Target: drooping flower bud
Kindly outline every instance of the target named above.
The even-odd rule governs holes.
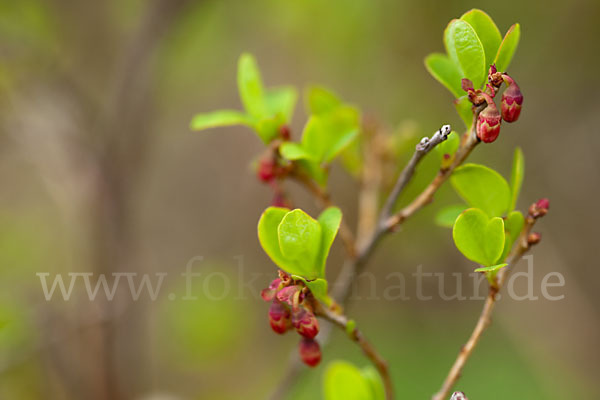
[[[479,114],[476,127],[476,131],[477,137],[485,143],[490,143],[495,141],[499,134],[501,121],[501,116],[492,98],[487,93],[483,93],[487,103],[487,107]]]
[[[530,216],[537,219],[546,215],[549,209],[549,199],[545,198],[542,198],[535,203],[531,205],[528,211]]]
[[[277,174],[278,166],[276,161],[271,157],[267,157],[266,158],[262,158],[259,162],[257,171],[257,175],[260,180],[264,182],[269,182],[276,178]]]
[[[270,301],[275,297],[277,290],[278,290],[281,283],[281,279],[277,278],[271,282],[269,286],[261,291],[261,297],[266,301]]]
[[[293,310],[292,315],[292,323],[298,333],[306,338],[311,339],[317,335],[319,331],[319,326],[318,321],[314,314],[310,311],[303,307],[299,307],[297,310]]]
[[[294,298],[296,295],[296,293],[299,293],[301,289],[297,286],[293,285],[292,286],[288,286],[280,290],[276,295],[276,299],[281,302],[286,303],[290,305],[294,305]]]
[[[282,334],[286,332],[291,327],[290,312],[289,308],[284,304],[276,300],[272,302],[272,303],[269,309],[269,320],[271,328],[278,334]]]
[[[511,77],[503,73],[502,77],[507,85],[507,87],[503,93],[501,103],[502,118],[507,122],[513,122],[518,119],[521,111],[523,100],[523,96],[518,85],[516,83]]]
[[[321,352],[319,344],[313,339],[307,339],[303,338],[299,344],[299,350],[300,356],[303,362],[310,367],[314,367],[320,363],[321,357]]]

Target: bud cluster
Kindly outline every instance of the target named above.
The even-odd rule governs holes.
[[[518,85],[508,74],[497,71],[495,65],[491,65],[488,74],[488,83],[485,90],[475,89],[472,82],[468,79],[462,79],[462,88],[468,95],[469,99],[474,106],[480,106],[485,104],[485,108],[479,113],[477,121],[476,130],[477,137],[482,141],[486,143],[494,142],[498,137],[502,120],[510,123],[515,121],[519,118],[523,101],[523,96]],[[497,91],[500,87],[504,82],[507,86],[502,95],[500,112],[493,99]]]
[[[319,324],[314,313],[313,305],[314,299],[311,293],[302,280],[295,280],[283,271],[279,271],[279,278],[273,280],[267,288],[262,290],[261,295],[263,300],[272,302],[268,312],[271,329],[279,334],[283,334],[289,330],[294,329],[302,338],[299,344],[300,357],[305,364],[312,367],[317,365],[321,359],[320,347],[315,338],[319,331]]]
[[[542,198],[530,206],[528,212],[528,218],[534,220],[542,217],[546,215],[549,209],[549,199],[545,198]],[[526,239],[529,246],[537,244],[541,241],[541,233],[537,232],[529,233]]]

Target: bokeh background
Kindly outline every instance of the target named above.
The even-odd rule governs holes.
[[[330,0],[281,1],[149,0],[1,0],[0,5],[0,375],[0,399],[266,399],[284,373],[290,353],[297,345],[296,335],[276,336],[268,327],[267,306],[256,296],[276,271],[259,246],[255,231],[258,217],[271,200],[271,191],[255,179],[250,165],[263,148],[251,131],[240,127],[193,133],[187,127],[194,112],[240,107],[235,80],[237,57],[246,50],[256,55],[267,85],[318,83],[333,89],[383,126],[415,140],[447,123],[462,126],[451,103],[452,96],[427,73],[422,62],[427,53],[443,50],[442,33],[448,21],[474,6],[489,12],[504,33],[513,22],[521,22],[523,38],[509,71],[519,82],[526,98],[520,122],[505,127],[494,146],[479,146],[471,160],[487,163],[508,177],[513,149],[519,144],[525,152],[527,168],[520,209],[543,195],[551,199],[551,212],[537,227],[544,239],[533,251],[536,296],[544,273],[558,271],[566,278],[563,301],[500,301],[491,326],[467,366],[459,386],[473,399],[600,399],[598,268],[599,129],[598,124],[600,5],[597,1],[485,1],[475,2]],[[407,278],[408,301],[381,299],[388,273],[401,271],[409,278],[420,264],[425,272],[468,273],[473,267],[455,250],[449,231],[431,223],[436,210],[454,200],[447,186],[433,204],[407,223],[402,232],[386,239],[369,265],[377,288],[372,294],[368,278],[357,287],[359,298],[346,309],[390,362],[399,399],[426,399],[437,389],[476,320],[482,303],[476,301],[416,301],[413,280]],[[91,302],[78,282],[69,301],[45,300],[37,273],[103,273],[168,273],[155,302],[143,296],[136,302],[123,282],[110,302],[101,294]],[[335,332],[320,367],[303,373],[290,399],[320,399],[323,365],[341,357],[362,366],[368,362],[342,332]],[[337,165],[333,170],[332,193],[352,226],[355,222],[357,183]],[[190,260],[195,260],[194,301],[181,301],[186,288],[181,274]],[[315,203],[300,187],[289,185],[296,204],[316,213]],[[329,260],[328,277],[336,277],[344,249],[337,240]],[[306,115],[299,102],[291,129],[297,139]],[[424,291],[436,292],[434,279],[426,279]],[[433,170],[424,165],[421,180]]]

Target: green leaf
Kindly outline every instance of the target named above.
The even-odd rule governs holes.
[[[442,84],[457,98],[465,94],[465,93],[461,86],[461,81],[463,77],[462,73],[457,66],[447,55],[439,53],[434,53],[427,56],[425,60],[425,64],[426,68],[433,77]]]
[[[435,218],[435,223],[440,226],[445,227],[451,228],[454,224],[459,215],[468,207],[463,204],[456,204],[454,205],[450,205],[443,208],[438,212]]]
[[[262,214],[258,224],[258,235],[261,246],[274,263],[279,267],[289,273],[293,273],[300,274],[302,271],[295,261],[286,259],[280,250],[278,234],[278,227],[284,217],[289,212],[288,208],[269,207]]]
[[[267,144],[273,140],[274,138],[278,136],[280,127],[286,122],[281,114],[276,114],[275,116],[269,117],[264,118],[259,120],[254,126],[255,129],[258,135],[265,144]]]
[[[470,24],[464,21],[455,19],[450,22],[444,33],[444,39],[447,52],[450,58],[459,68],[463,77],[470,79],[473,83],[475,88],[479,88],[483,85],[487,72],[484,49],[475,31]]]
[[[324,88],[316,86],[311,86],[305,90],[305,97],[307,101],[307,109],[310,114],[318,115],[330,112],[342,105],[341,99],[332,92]]]
[[[293,112],[297,101],[298,95],[297,90],[291,86],[283,86],[285,87],[273,88],[267,90],[265,98],[267,110],[269,115],[281,115],[285,123],[289,123],[293,115]]]
[[[525,219],[522,213],[518,211],[513,211],[509,213],[504,221],[505,235],[505,243],[503,252],[501,256],[498,260],[498,262],[503,262],[506,258],[510,252],[514,243],[518,239],[523,228],[525,223]]]
[[[324,400],[373,400],[371,385],[364,377],[362,372],[352,364],[344,361],[334,361],[329,364],[324,375]]]
[[[478,268],[473,271],[477,272],[493,272],[497,271],[502,268],[508,265],[509,264],[504,263],[503,264],[499,264],[491,266]]]
[[[280,154],[285,158],[289,160],[300,160],[302,159],[313,160],[313,155],[306,152],[304,148],[300,144],[292,142],[284,142],[280,147]]]
[[[484,211],[475,208],[471,208],[463,212],[457,219],[454,225],[453,232],[453,238],[456,246],[466,258],[484,266],[489,266],[493,265],[503,252],[505,237],[503,220],[498,217],[489,218]]]
[[[511,193],[511,201],[509,209],[514,211],[519,196],[524,176],[525,162],[523,153],[520,147],[517,147],[515,150],[513,160],[510,183]]]
[[[320,214],[318,218],[318,222],[320,225],[322,230],[320,251],[317,260],[317,265],[320,269],[319,276],[325,276],[326,260],[329,254],[330,249],[339,229],[342,218],[342,213],[340,209],[336,207],[329,207]]]
[[[471,127],[474,119],[473,115],[472,104],[469,99],[467,95],[466,95],[459,98],[454,101],[454,105],[460,117],[465,124],[468,131]]]
[[[461,19],[469,23],[476,33],[482,44],[484,49],[486,64],[486,68],[490,66],[494,61],[502,39],[501,33],[496,25],[489,15],[478,9],[472,9],[461,16]]]
[[[495,58],[495,64],[498,71],[506,71],[509,65],[518,46],[520,38],[520,26],[518,23],[511,26],[505,36],[498,50],[498,52]]]
[[[319,223],[303,211],[298,208],[287,213],[280,222],[278,229],[279,246],[282,254],[285,258],[295,260],[301,260],[310,272],[301,275],[310,279],[319,275],[315,268],[314,262],[319,252],[320,248],[322,233],[322,229]]]
[[[451,184],[459,195],[472,207],[478,208],[484,211],[490,216],[501,216],[507,211],[510,204],[510,190],[508,184],[504,178],[495,171],[485,166],[477,164],[465,164],[455,170],[451,177]]]
[[[198,114],[194,116],[190,124],[190,128],[193,130],[200,130],[217,127],[237,125],[244,125],[249,126],[252,124],[252,120],[245,114],[234,110],[219,110],[213,112]]]
[[[328,307],[332,304],[333,300],[328,294],[328,283],[325,279],[321,278],[310,280],[298,275],[292,275],[292,278],[298,280],[302,280],[311,291],[317,300],[321,301],[323,303]]]
[[[383,382],[381,377],[379,373],[373,365],[369,365],[360,370],[363,376],[368,383],[371,389],[371,395],[370,399],[377,400],[385,400],[385,390]]]
[[[241,100],[247,112],[255,119],[260,119],[267,116],[267,109],[264,94],[262,79],[254,57],[251,54],[245,53],[240,56],[238,63],[238,88]]]
[[[302,145],[306,152],[312,155],[313,159],[327,163],[332,161],[357,135],[359,131],[359,113],[355,108],[348,106],[342,106],[329,113],[311,116],[305,127],[302,137]]]

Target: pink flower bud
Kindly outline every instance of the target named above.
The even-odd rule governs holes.
[[[303,338],[299,344],[299,350],[300,356],[303,362],[310,367],[314,367],[320,363],[321,357],[321,352],[319,344],[315,340],[311,339],[307,339]]]
[[[319,326],[318,321],[315,316],[312,312],[302,307],[292,312],[292,323],[298,333],[306,338],[311,339],[317,335],[319,331]]]
[[[542,217],[547,214],[547,213],[549,209],[549,200],[546,198],[542,198],[535,203],[531,205],[528,211],[529,211],[529,215],[534,218],[537,218]]]
[[[533,232],[529,234],[527,238],[527,242],[529,245],[533,245],[539,243],[541,239],[541,233],[537,232]]]
[[[270,157],[262,158],[259,162],[257,173],[259,179],[264,182],[269,182],[273,180],[277,176],[277,172],[278,166],[275,160]]]
[[[507,122],[513,122],[518,119],[521,111],[523,100],[523,96],[519,87],[513,79],[504,73],[502,77],[508,86],[503,93],[501,103],[502,118]]]
[[[541,209],[544,209],[549,210],[549,199],[545,198],[542,198],[536,202],[536,206]]]
[[[282,334],[286,332],[291,327],[290,312],[289,308],[284,304],[276,300],[274,300],[269,309],[269,320],[271,328],[278,334]]]
[[[490,143],[496,140],[500,132],[501,116],[492,98],[488,95],[484,93],[487,103],[487,107],[479,114],[476,127],[477,137],[485,143]]]
[[[261,292],[261,296],[265,301],[269,301],[273,300],[281,282],[281,278],[276,278],[278,279],[273,280],[267,288],[262,290]]]
[[[286,303],[290,305],[293,305],[294,299],[295,294],[300,291],[300,287],[294,285],[292,286],[288,286],[280,290],[276,295],[276,299],[281,302]]]

